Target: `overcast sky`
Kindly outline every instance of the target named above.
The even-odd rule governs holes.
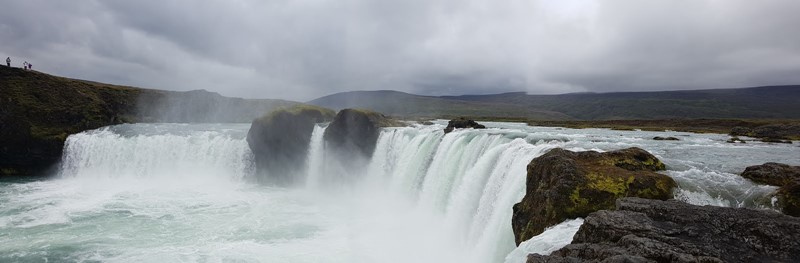
[[[342,91],[391,89],[427,95],[485,94],[523,90],[531,94],[719,88],[800,83],[800,0],[666,0],[662,1],[622,0],[541,0],[244,0],[206,1],[184,0],[108,0],[102,1],[0,0],[0,57],[10,56],[18,67],[27,59],[36,69],[53,74],[111,83],[172,90],[204,89],[225,95],[252,98],[278,98],[304,101]]]

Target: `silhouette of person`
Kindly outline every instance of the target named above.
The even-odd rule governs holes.
[[[25,61],[23,63],[23,69],[26,70],[28,69],[28,63],[29,62]]]
[[[10,57],[7,57],[6,62],[8,67],[11,67],[11,61]]]
[[[31,70],[32,70],[32,64],[30,63],[28,63],[28,69]]]

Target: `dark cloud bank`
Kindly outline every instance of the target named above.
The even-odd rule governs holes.
[[[519,91],[540,94],[573,92],[634,91],[735,87],[800,83],[800,37],[798,33],[800,1],[786,0],[747,1],[743,0],[616,1],[456,0],[341,0],[129,1],[125,0],[91,1],[0,0],[0,55],[13,57],[17,66],[27,59],[38,69],[55,74],[113,83],[172,90],[206,89],[229,96],[306,100],[341,91],[391,89],[431,95],[477,94]]]

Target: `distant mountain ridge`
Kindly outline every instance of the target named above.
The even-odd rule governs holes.
[[[739,118],[796,119],[800,118],[800,85],[785,85],[783,86],[766,86],[746,88],[640,92],[584,93],[575,93],[555,95],[529,95],[523,92],[515,92],[486,95],[438,96],[425,96],[393,91],[360,91],[339,93],[319,98],[307,103],[335,109],[346,108],[363,108],[403,117],[432,117],[466,115],[478,117],[514,117],[545,120],[560,119],[595,120],[618,119],[669,119],[708,118]]]

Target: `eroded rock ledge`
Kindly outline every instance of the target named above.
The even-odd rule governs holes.
[[[617,199],[615,211],[600,211],[590,214],[574,237],[572,244],[554,252],[548,256],[533,254],[529,256],[528,262],[791,262],[800,258],[800,219],[781,214],[774,211],[706,206],[696,206],[672,200],[664,201],[636,198]]]
[[[676,184],[670,177],[654,172],[665,169],[665,165],[654,156],[643,149],[633,147],[620,150],[602,153],[593,151],[575,152],[562,149],[554,149],[530,162],[527,168],[526,195],[521,202],[514,205],[512,223],[517,245],[543,232],[545,228],[573,218],[584,217],[595,211],[613,208],[617,198],[632,196],[664,200],[673,198],[672,191]]]
[[[456,129],[471,128],[476,129],[483,129],[487,128],[483,125],[478,123],[473,120],[470,120],[462,117],[462,118],[453,119],[448,122],[448,125],[444,130],[445,133],[449,133],[455,130]]]

